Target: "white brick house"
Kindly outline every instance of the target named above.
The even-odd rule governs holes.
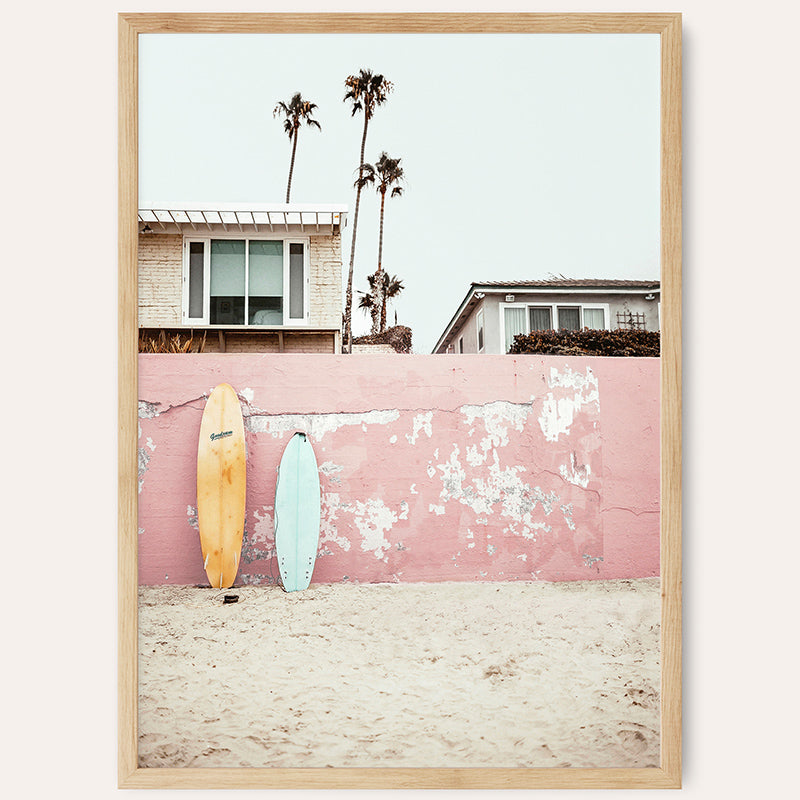
[[[347,208],[343,205],[240,205],[174,204],[149,204],[139,209],[138,264],[138,306],[140,331],[149,334],[190,333],[206,337],[206,352],[341,352],[342,274],[341,229],[346,223]]]

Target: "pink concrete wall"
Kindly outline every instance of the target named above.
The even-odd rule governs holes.
[[[569,580],[658,576],[659,570],[659,360],[641,359],[535,356],[381,356],[204,354],[139,356],[139,581],[143,584],[206,584],[197,533],[195,477],[197,437],[206,396],[217,383],[229,382],[239,394],[245,419],[248,459],[246,528],[238,584],[275,581],[273,518],[276,471],[284,448],[294,430],[306,430],[315,447],[322,486],[322,524],[314,581]]]

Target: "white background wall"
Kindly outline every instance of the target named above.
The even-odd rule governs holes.
[[[502,11],[684,11],[684,142],[685,560],[685,790],[685,797],[785,797],[796,791],[797,695],[796,595],[797,535],[797,356],[793,308],[775,303],[781,296],[797,296],[798,140],[796,32],[800,19],[797,5],[773,0],[756,3],[686,0],[682,3],[584,1],[580,3],[505,2]],[[6,479],[0,526],[6,545],[2,594],[4,787],[10,796],[108,798],[116,791],[116,449],[116,270],[116,11],[164,9],[159,2],[122,3],[81,0],[65,4],[47,1],[6,7],[3,22],[3,191],[3,437]],[[485,10],[486,2],[420,1],[412,4],[339,0],[334,10]],[[241,0],[235,10],[321,10],[326,3]],[[174,0],[169,11],[219,10],[220,4]],[[294,793],[275,791],[260,795],[295,797]],[[611,791],[603,797],[640,795]],[[538,796],[579,796],[545,791]]]

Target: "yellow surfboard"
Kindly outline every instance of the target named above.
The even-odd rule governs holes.
[[[244,428],[239,399],[230,384],[223,383],[215,387],[207,401],[201,421],[197,461],[197,506],[199,531],[204,567],[211,586],[215,588],[227,588],[233,585],[238,570],[243,538],[245,513],[246,466]]]

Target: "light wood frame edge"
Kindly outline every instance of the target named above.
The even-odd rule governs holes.
[[[682,179],[682,42],[681,17],[677,13],[661,34],[661,234],[662,308],[661,331],[661,598],[661,648],[662,666],[661,721],[661,767],[679,789],[681,785],[682,765],[682,508]]]
[[[682,669],[681,664],[682,584],[681,535],[681,260],[682,224],[681,103],[682,85],[681,14],[119,14],[118,19],[119,94],[118,119],[119,186],[118,255],[119,304],[118,381],[118,638],[118,784],[120,788],[441,788],[460,789],[503,788],[681,788]],[[137,150],[138,34],[152,32],[357,32],[425,32],[658,33],[661,39],[662,339],[661,374],[661,574],[662,674],[661,767],[652,769],[139,769],[137,763],[138,720],[137,715],[137,406],[137,258],[138,154]]]
[[[138,568],[137,553],[137,499],[138,384],[137,367],[138,338],[137,225],[138,195],[138,126],[137,122],[138,78],[138,32],[124,16],[118,16],[118,58],[119,62],[118,113],[118,413],[118,737],[118,786],[125,787],[137,770],[138,752],[138,654],[137,603]]]

